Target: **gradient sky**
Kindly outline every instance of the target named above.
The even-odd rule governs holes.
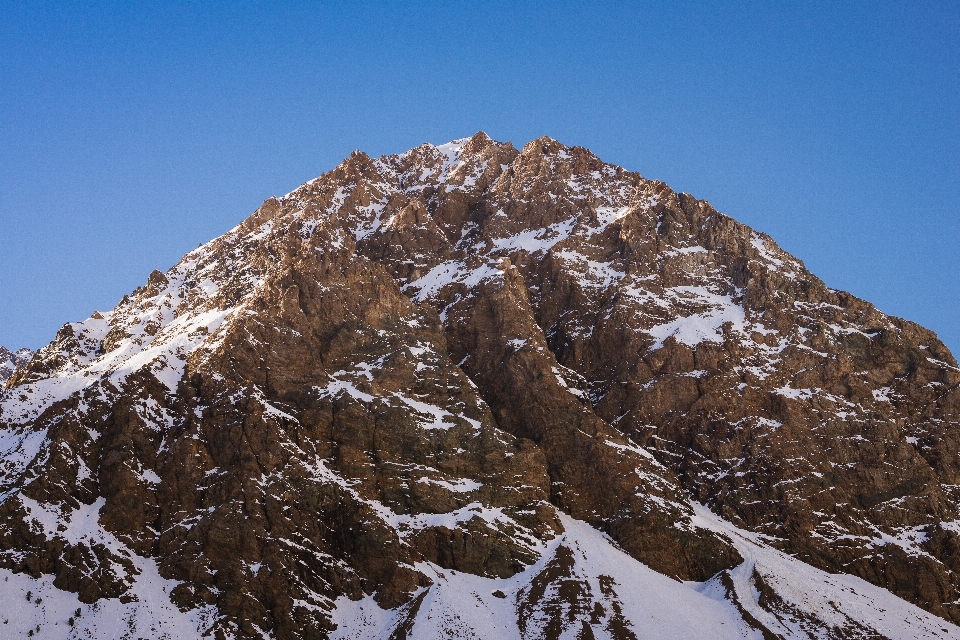
[[[0,1],[0,345],[39,347],[51,340],[59,326],[111,307],[157,268],[168,269],[188,250],[228,230],[272,195],[281,195],[332,167],[357,147],[373,155],[400,152],[426,141],[440,143],[481,130],[517,146],[542,135],[589,148],[602,158],[710,201],[717,209],[771,235],[829,285],[870,300],[882,310],[932,327],[957,354],[960,345],[960,3],[882,2],[723,3],[295,3],[289,2],[31,3]]]

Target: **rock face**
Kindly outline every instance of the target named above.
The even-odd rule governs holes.
[[[332,171],[263,206],[232,231],[188,254],[167,273],[156,272],[112,310],[69,325],[7,381],[0,408],[0,567],[23,634],[37,621],[46,634],[86,629],[87,637],[119,637],[106,621],[120,618],[131,637],[301,638],[566,637],[960,637],[960,513],[960,369],[934,333],[826,286],[770,239],[715,211],[709,204],[544,137],[518,150],[479,133],[471,138],[375,159],[357,151]]]
[[[24,348],[19,349],[13,352],[0,345],[0,387],[12,376],[17,369],[23,366],[29,361],[33,354],[31,350]]]

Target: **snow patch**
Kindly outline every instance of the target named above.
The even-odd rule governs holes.
[[[694,347],[701,342],[723,342],[723,325],[730,323],[733,330],[743,332],[745,324],[745,313],[743,308],[734,302],[731,296],[715,294],[703,287],[684,286],[672,289],[685,298],[691,298],[696,305],[710,305],[708,310],[675,319],[675,320],[652,327],[646,331],[656,339],[650,349],[654,351],[662,347],[666,339],[672,335],[679,343]]]

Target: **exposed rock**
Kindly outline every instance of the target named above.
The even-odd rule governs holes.
[[[429,637],[486,633],[449,595],[470,579],[478,611],[511,610],[510,633],[522,637],[645,637],[637,593],[671,592],[679,610],[716,607],[717,637],[783,637],[812,631],[857,638],[901,628],[903,637],[958,636],[960,588],[958,489],[960,482],[960,369],[934,333],[826,286],[770,239],[715,211],[709,204],[544,137],[518,150],[479,133],[471,138],[375,159],[357,151],[332,171],[281,198],[271,198],[234,230],[188,254],[167,273],[156,272],[113,310],[62,327],[54,341],[9,377],[0,408],[0,568],[52,582],[84,603],[146,603],[128,618],[139,634],[184,627],[219,638]],[[937,615],[938,619],[851,577],[832,578],[814,568],[856,575]],[[853,585],[870,594],[846,607],[828,599]],[[792,579],[809,584],[824,601],[791,592]],[[661,637],[699,632],[661,622]]]
[[[33,354],[31,350],[24,348],[19,349],[13,352],[0,345],[0,389],[4,385],[7,380],[14,374],[16,370],[22,367],[29,361]]]

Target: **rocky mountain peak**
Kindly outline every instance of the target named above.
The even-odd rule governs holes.
[[[825,285],[771,239],[714,210],[711,205],[544,136],[517,149],[479,134],[376,159],[361,152],[281,198],[270,198],[233,230],[187,254],[165,274],[157,271],[113,309],[70,324],[11,377],[0,399],[0,568],[5,601],[18,602],[16,628],[68,633],[67,613],[93,638],[110,635],[106,621],[120,617],[134,636],[239,638],[656,637],[958,637],[960,439],[960,369],[934,333]],[[27,590],[49,604],[35,607]]]
[[[14,374],[16,370],[22,367],[29,361],[33,354],[31,350],[26,348],[22,348],[15,351],[12,351],[0,345],[0,387]]]

